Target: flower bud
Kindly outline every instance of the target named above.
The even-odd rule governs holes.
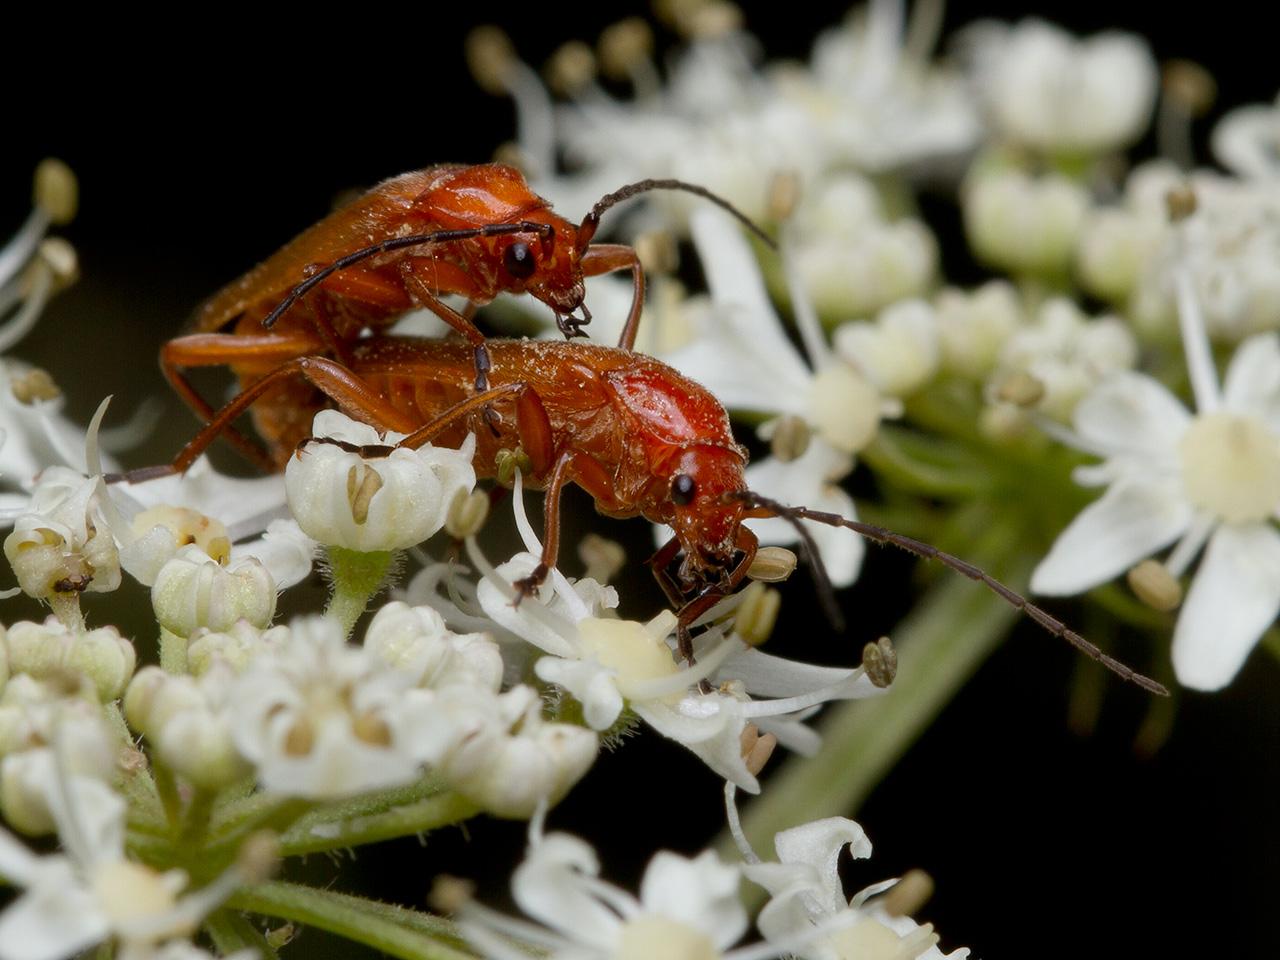
[[[1015,289],[1008,282],[997,280],[987,283],[973,291],[945,290],[938,295],[936,305],[941,362],[944,369],[974,381],[981,381],[994,369],[1004,344],[1024,320]]]
[[[405,549],[423,541],[443,527],[458,489],[470,491],[476,481],[472,463],[475,439],[470,437],[458,451],[426,446],[419,449],[389,448],[400,435],[379,436],[372,427],[353,421],[334,410],[318,413],[312,428],[320,438],[302,446],[286,466],[286,492],[290,508],[303,531],[321,543],[364,553]],[[386,448],[386,455],[364,457],[350,446]],[[342,444],[324,442],[331,438]]]
[[[833,345],[836,352],[860,371],[885,395],[903,397],[920,390],[936,373],[940,362],[938,322],[932,306],[921,300],[907,300],[886,307],[874,323],[858,322],[841,325],[833,334]]]
[[[21,621],[10,628],[6,640],[9,668],[12,672],[28,674],[38,679],[44,679],[62,671],[70,671],[90,679],[102,703],[113,700],[120,696],[136,665],[136,653],[131,643],[120,636],[115,627],[108,626],[81,633],[69,631],[61,621],[51,616],[42,624]]]
[[[810,410],[809,421],[822,438],[838,450],[847,453],[856,453],[874,438],[880,422],[881,399],[877,390],[868,380],[847,364],[842,361],[830,364],[814,376],[809,404]]]
[[[187,545],[160,569],[152,590],[152,601],[157,619],[161,626],[180,637],[190,637],[200,626],[220,631],[229,630],[241,617],[256,626],[266,628],[274,614],[276,602],[276,588],[270,575],[257,559],[247,558],[226,569],[211,558],[199,546]]]
[[[975,256],[993,266],[1021,274],[1058,276],[1068,272],[1089,203],[1088,194],[1082,186],[1059,175],[1033,178],[1018,170],[1003,169],[982,172],[970,179],[961,195],[966,231]]]
[[[503,661],[496,643],[483,634],[457,635],[448,630],[441,615],[431,607],[412,607],[399,601],[389,603],[380,609],[369,625],[364,640],[365,648],[390,665],[413,676],[418,686],[436,689],[451,684],[462,684],[481,687],[496,693],[500,689],[503,673]]]
[[[280,625],[264,630],[241,618],[224,631],[215,631],[208,628],[200,628],[192,634],[187,650],[187,669],[194,677],[206,673],[215,663],[224,663],[237,673],[242,672],[252,659],[261,652],[284,640],[289,634],[288,627]]]

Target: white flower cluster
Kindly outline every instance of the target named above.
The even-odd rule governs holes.
[[[637,897],[602,880],[597,853],[581,839],[565,833],[543,834],[540,823],[532,824],[527,855],[512,877],[512,895],[518,907],[536,923],[509,917],[475,903],[465,902],[458,912],[459,925],[470,943],[492,960],[520,960],[528,955],[523,944],[554,960],[640,960],[652,957],[679,957],[685,960],[763,960],[790,955],[809,960],[964,960],[967,948],[943,955],[931,924],[919,925],[907,915],[920,905],[910,882],[893,880],[873,885],[846,899],[837,864],[846,846],[854,858],[870,857],[871,846],[857,822],[831,817],[782,832],[774,837],[778,861],[762,862],[746,847],[747,863],[730,866],[709,851],[691,859],[662,850],[649,862]],[[735,947],[750,925],[738,891],[743,877],[767,890],[771,896],[756,922],[763,940]]]

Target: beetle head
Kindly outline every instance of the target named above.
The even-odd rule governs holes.
[[[743,501],[730,495],[745,489],[743,473],[744,459],[740,450],[722,445],[700,444],[686,448],[669,460],[669,469],[663,471],[654,495],[659,501],[653,513],[673,528],[685,555],[682,578],[689,582],[697,581],[712,582],[720,580],[730,570],[737,546],[739,528],[747,507]]]
[[[528,221],[546,224],[545,234],[514,234],[497,238],[494,245],[494,256],[502,265],[502,289],[512,292],[526,292],[551,307],[563,327],[565,317],[570,321],[587,322],[590,318],[584,307],[585,288],[580,263],[577,227],[545,208],[527,216]],[[579,320],[570,315],[582,307],[583,317]]]

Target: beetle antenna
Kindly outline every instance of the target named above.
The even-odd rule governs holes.
[[[847,624],[836,600],[835,591],[811,532],[801,522],[799,517],[780,513],[781,518],[788,521],[796,529],[803,547],[803,556],[811,572],[817,594],[825,616],[834,630],[843,632]]]
[[[777,250],[777,242],[759,226],[727,200],[701,186],[674,179],[644,179],[624,186],[602,197],[585,217],[579,231],[578,245],[580,253],[594,236],[602,215],[611,207],[642,193],[654,190],[676,190],[691,193],[710,201],[729,213],[772,249]]]
[[[362,261],[384,253],[421,245],[450,242],[484,236],[491,236],[535,232],[546,238],[555,230],[550,224],[527,221],[518,221],[511,223],[490,224],[482,227],[447,230],[392,238],[357,250],[339,259],[308,277],[293,288],[290,292],[262,321],[262,327],[270,329],[295,302],[332,274]]]
[[[789,506],[748,490],[727,494],[730,498],[742,500],[752,506],[764,508],[775,516],[794,521],[805,519],[835,527],[847,528],[878,544],[895,546],[924,559],[935,560],[970,579],[982,583],[1012,606],[1022,612],[1050,633],[1061,638],[1123,679],[1133,683],[1154,694],[1168,697],[1169,691],[1163,685],[1141,674],[1107,654],[1043,609],[972,564],[922,541],[876,526],[849,519],[836,514]]]

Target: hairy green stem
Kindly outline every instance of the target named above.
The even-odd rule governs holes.
[[[327,550],[333,593],[325,613],[341,625],[346,636],[350,635],[356,623],[367,607],[371,599],[384,585],[398,558],[398,553],[386,551],[364,553],[330,545]]]
[[[239,891],[230,898],[228,906],[258,914],[303,923],[369,946],[402,960],[474,960],[473,955],[464,951],[454,928],[448,921],[432,915],[344,894],[283,882],[270,882]]]
[[[287,857],[347,848],[399,837],[417,834],[464,821],[476,815],[480,808],[472,802],[453,793],[443,793],[416,802],[393,807],[377,813],[339,818],[321,816],[327,811],[318,811],[299,820],[281,839],[281,853]]]

